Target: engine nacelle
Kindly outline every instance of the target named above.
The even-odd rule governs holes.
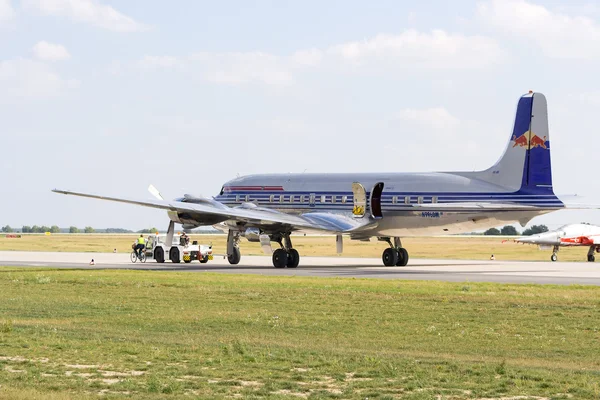
[[[214,225],[224,221],[224,217],[217,215],[204,215],[196,214],[192,212],[186,212],[168,211],[168,216],[170,220],[176,223],[184,225],[184,229],[194,229],[192,228],[187,228],[187,226],[191,226],[195,227],[202,226]]]
[[[217,201],[213,198],[211,198],[201,197],[189,194],[184,194],[184,197],[176,200],[179,201],[189,203],[198,204],[202,204],[209,205],[214,207],[223,209],[228,207],[223,204]]]
[[[184,231],[188,230],[192,230],[198,227],[200,225],[194,224],[183,224],[182,227]]]
[[[252,228],[248,228],[243,232],[242,232],[241,236],[245,237],[249,242],[260,242],[260,237],[261,233],[259,229],[258,228],[254,228],[250,227]]]

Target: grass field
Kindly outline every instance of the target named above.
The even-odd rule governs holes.
[[[600,395],[600,287],[438,283],[365,279],[275,277],[135,271],[78,271],[0,268],[0,398],[21,399],[64,399],[129,397],[144,398],[240,398],[515,399],[598,399]]]
[[[502,238],[486,237],[458,237],[409,238],[403,239],[403,246],[407,248],[411,258],[487,259],[494,253],[497,260],[538,260],[549,261],[551,250],[541,251],[535,246],[518,244],[511,242],[503,243]],[[130,245],[138,235],[105,235],[25,235],[21,238],[6,238],[3,234],[0,238],[0,250],[50,251],[111,252],[116,248],[118,252],[131,252]],[[292,236],[293,243],[302,256],[337,256],[334,236]],[[388,246],[382,241],[361,242],[345,240],[343,257],[381,257],[381,253]],[[214,252],[221,254],[225,253],[226,235],[192,235],[192,239],[204,243],[212,243]],[[559,257],[560,261],[577,261],[586,262],[587,247],[560,248]],[[241,243],[242,255],[263,255],[258,243],[250,243],[242,238]]]

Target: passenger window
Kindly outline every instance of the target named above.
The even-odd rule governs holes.
[[[236,195],[236,202],[240,202],[240,195]]]
[[[392,199],[392,203],[395,204],[397,203],[397,196],[393,196]]]
[[[290,200],[289,198],[290,202],[290,203],[294,203],[294,198],[295,196],[294,195],[290,195]]]
[[[411,200],[410,196],[406,196],[405,199],[405,204],[410,204]]]
[[[336,197],[335,195],[331,197],[331,201],[332,203],[336,203],[336,199],[337,195]]]
[[[305,201],[305,197],[306,196],[302,195],[300,197],[300,203],[304,203]]]
[[[248,193],[245,197],[245,201],[248,202],[249,202],[249,197]]]
[[[321,197],[321,203],[325,203],[326,201],[326,197],[327,196],[323,195]]]
[[[279,202],[282,203],[284,202],[284,195],[280,195],[279,198]]]
[[[431,203],[432,201],[432,203],[436,203],[438,202],[438,198],[437,196],[433,196],[432,199]]]
[[[270,203],[273,203],[274,201],[274,195],[270,195],[269,200]]]
[[[345,194],[343,197],[342,195],[342,199],[341,201],[344,205],[347,201],[347,197]]]
[[[417,203],[420,204],[424,203],[423,202],[423,197],[421,196],[420,195],[417,199]]]

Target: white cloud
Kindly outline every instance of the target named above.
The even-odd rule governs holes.
[[[11,2],[10,0],[0,0],[0,22],[2,21],[6,21],[12,19],[15,15],[15,13],[12,7]]]
[[[39,41],[33,48],[34,55],[39,59],[45,61],[57,61],[64,60],[70,58],[70,54],[64,46],[57,44],[50,43],[45,41]]]
[[[301,50],[297,51],[291,56],[292,62],[300,66],[316,66],[322,61],[323,57],[323,53],[320,49],[312,48],[307,50]]]
[[[294,83],[296,74],[307,68],[323,67],[333,71],[345,68],[348,64],[365,68],[377,68],[386,62],[405,69],[421,70],[426,69],[461,68],[469,69],[487,67],[505,58],[503,52],[494,40],[486,37],[449,34],[443,31],[434,31],[429,34],[410,30],[398,35],[378,35],[372,39],[359,42],[350,42],[324,49],[311,48],[298,50],[289,55],[281,56],[263,52],[199,52],[187,57],[159,56],[147,56],[136,62],[135,67],[147,69],[170,68],[186,66],[203,80],[219,84],[236,85],[258,83],[274,86],[286,86]],[[123,72],[123,64],[114,61],[109,70],[114,74]]]
[[[63,89],[71,87],[73,82],[64,80],[57,74],[50,69],[47,64],[42,62],[23,58],[13,59],[14,60],[0,61],[0,100],[7,100],[11,101],[15,99],[45,98],[53,96],[59,93]]]
[[[133,19],[119,12],[110,6],[102,4],[95,0],[22,0],[25,7],[42,13],[42,14],[67,17],[75,21],[86,23],[109,30],[119,32],[131,32],[144,30],[146,27]]]
[[[462,120],[454,115],[443,106],[428,108],[405,108],[394,114],[388,122],[388,128],[394,131],[399,140],[391,144],[393,151],[404,151],[409,159],[412,152],[426,150],[428,155],[428,164],[432,164],[430,169],[447,169],[448,154],[458,154],[461,156],[454,159],[458,165],[463,165],[458,169],[468,169],[487,168],[489,160],[488,155],[494,156],[494,149],[491,147],[491,153],[478,142],[479,133],[483,130],[489,133],[489,129],[482,129],[481,124],[473,120]],[[502,142],[501,146],[505,145],[504,139],[509,137],[498,134],[497,138]],[[476,164],[482,161],[482,166],[473,164],[474,160],[478,160]],[[421,160],[412,159],[418,165]],[[410,163],[406,163],[408,168]]]
[[[184,65],[183,64],[183,61],[175,57],[171,56],[153,56],[147,55],[142,58],[138,63],[140,67],[145,68],[170,68]]]
[[[331,47],[328,52],[341,56],[344,60],[352,62],[358,65],[367,65],[371,63],[391,63],[406,68],[422,68],[437,69],[460,68],[481,68],[500,62],[504,57],[503,51],[493,39],[483,36],[468,36],[460,34],[451,34],[441,30],[435,30],[430,33],[422,33],[411,29],[397,35],[380,34],[371,39],[346,43]]]
[[[199,73],[207,80],[215,83],[235,85],[244,84],[255,82],[278,86],[292,84],[293,78],[287,60],[281,57],[266,53],[260,52],[245,52],[215,53],[201,52],[190,56],[195,63],[194,67],[198,69]]]
[[[540,47],[546,56],[554,58],[579,59],[590,59],[600,57],[600,25],[593,20],[585,16],[572,16],[552,11],[542,6],[530,3],[523,0],[491,0],[493,1],[478,4],[478,14],[484,23],[519,38],[531,41]]]

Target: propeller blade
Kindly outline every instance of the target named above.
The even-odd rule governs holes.
[[[164,199],[158,190],[151,184],[150,184],[148,188],[148,190],[153,196],[159,200],[164,200]]]

